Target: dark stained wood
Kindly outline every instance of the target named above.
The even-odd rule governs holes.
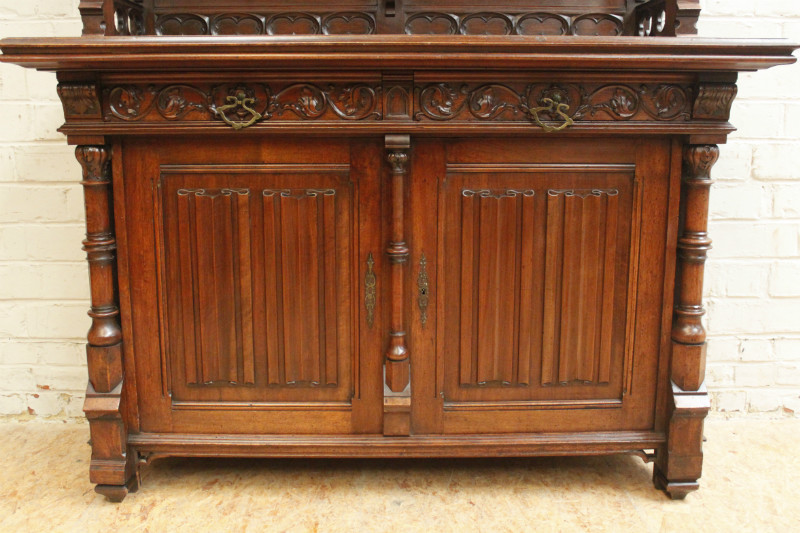
[[[83,171],[83,182],[86,210],[86,239],[82,242],[89,263],[92,305],[88,315],[92,318],[92,325],[88,333],[88,343],[86,347],[89,377],[84,410],[89,421],[92,440],[98,444],[92,448],[90,467],[90,480],[97,484],[96,491],[120,502],[128,492],[134,492],[138,484],[137,455],[127,444],[128,431],[123,416],[123,383],[122,336],[117,299],[116,243],[113,219],[111,179],[111,150],[106,146],[78,146],[75,153]]]
[[[702,427],[710,403],[704,386],[703,263],[710,244],[707,227],[710,170],[728,133],[737,72],[793,63],[795,45],[785,41],[685,39],[668,36],[691,31],[698,7],[690,0],[512,0],[489,6],[466,0],[345,0],[323,3],[301,0],[81,0],[85,36],[78,39],[3,39],[1,61],[57,72],[67,136],[83,166],[92,308],[87,350],[89,381],[85,409],[92,433],[91,479],[99,493],[116,502],[138,487],[139,460],[169,456],[434,457],[531,456],[626,453],[655,458],[654,484],[675,499],[697,488],[702,469]]]
[[[676,17],[676,24],[675,28],[678,35],[697,35],[697,24],[701,11],[700,0],[678,0],[678,9]]]
[[[324,39],[302,36],[276,36],[268,38],[200,38],[121,37],[111,40],[99,37],[37,39],[29,38],[8,38],[0,41],[1,61],[44,70],[84,70],[99,72],[187,69],[187,57],[191,58],[191,69],[232,70],[298,69],[301,64],[305,69],[341,72],[345,69],[356,71],[372,69],[438,69],[447,70],[484,69],[491,63],[492,70],[524,68],[528,71],[563,71],[609,70],[615,72],[658,70],[669,72],[729,72],[760,69],[794,63],[793,44],[781,39],[737,39],[733,40],[698,38],[689,39],[622,37],[543,37],[531,38],[508,36],[393,36],[332,36]]]
[[[386,385],[391,392],[400,393],[405,390],[409,382],[409,364],[410,355],[406,344],[405,317],[404,304],[405,268],[408,262],[409,250],[405,240],[405,218],[404,213],[406,180],[408,174],[410,141],[408,136],[387,135],[386,139],[387,157],[391,170],[390,202],[391,206],[390,241],[386,249],[386,254],[391,266],[390,328],[385,367]]]

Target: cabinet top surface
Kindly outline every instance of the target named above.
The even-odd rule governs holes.
[[[338,70],[409,69],[461,70],[466,69],[497,70],[523,68],[532,70],[671,71],[695,72],[702,71],[735,71],[758,70],[797,61],[792,53],[799,45],[783,39],[738,39],[544,36],[432,36],[375,35],[371,36],[308,36],[142,37],[14,38],[0,40],[1,61],[44,70],[87,71],[117,71],[148,70],[165,71],[261,69],[334,69]]]

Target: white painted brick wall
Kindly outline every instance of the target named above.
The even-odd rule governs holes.
[[[800,416],[800,248],[800,152],[800,65],[740,76],[739,91],[731,120],[741,130],[731,136],[713,173],[716,183],[712,191],[710,233],[715,242],[708,263],[706,281],[709,339],[707,384],[712,393],[714,406],[720,412],[765,412]],[[796,0],[704,0],[699,35],[713,37],[784,37],[800,42],[800,3]]]
[[[63,114],[55,90],[55,75],[27,70],[9,65],[0,65],[0,415],[80,417],[87,377],[83,336],[88,328],[88,274],[80,245],[84,231],[80,168],[64,139],[56,130],[63,122]],[[77,9],[79,0],[0,0],[0,36],[80,36],[81,26]]]
[[[743,131],[731,136],[714,171],[710,230],[716,243],[708,262],[706,290],[709,328],[708,383],[717,411],[725,413],[763,412],[800,415],[800,65],[741,75],[732,121]],[[0,415],[80,416],[86,377],[83,333],[88,329],[88,278],[80,243],[84,232],[78,164],[56,128],[64,121],[56,95],[54,75],[0,65],[0,328]],[[796,0],[705,0],[699,29],[702,36],[735,37],[786,37],[800,42],[800,2]],[[0,0],[0,36],[79,36],[81,27],[77,12],[78,0]]]

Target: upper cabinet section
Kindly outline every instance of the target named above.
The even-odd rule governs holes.
[[[84,34],[186,36],[213,35],[361,35],[384,34],[435,35],[492,35],[671,36],[676,34],[676,16],[688,26],[694,23],[679,11],[677,0],[507,0],[497,3],[488,3],[475,0],[338,0],[330,2],[314,2],[306,0],[226,0],[81,0],[80,8],[84,24]]]

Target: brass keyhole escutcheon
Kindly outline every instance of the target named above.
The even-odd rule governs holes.
[[[420,311],[420,319],[423,326],[424,327],[427,321],[427,310],[429,303],[429,279],[427,271],[427,262],[424,252],[419,261],[419,272],[417,280],[418,290],[418,307]]]

